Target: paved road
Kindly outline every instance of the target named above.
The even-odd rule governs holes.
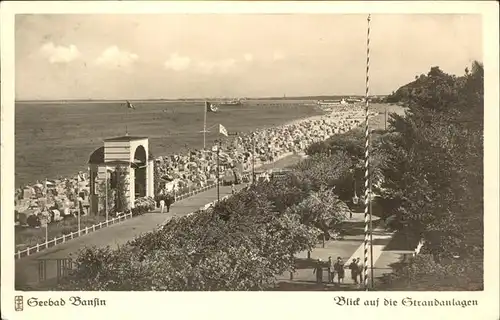
[[[217,190],[214,188],[177,202],[172,206],[170,212],[161,214],[158,210],[110,226],[96,231],[75,239],[21,259],[16,260],[16,287],[26,285],[32,286],[38,282],[38,263],[37,259],[59,259],[66,258],[75,253],[80,249],[86,246],[105,247],[109,245],[113,247],[123,244],[141,234],[155,229],[160,224],[175,216],[184,216],[197,210],[207,204],[217,200]],[[47,278],[56,277],[56,261],[47,264]],[[231,187],[227,186],[220,186],[220,198],[231,193]],[[245,185],[241,185],[236,188],[241,188]]]
[[[183,216],[195,211],[217,199],[217,189],[214,188],[177,202],[172,206],[170,212],[162,214],[157,210],[153,212],[124,221],[96,231],[67,242],[15,261],[16,279],[16,288],[28,286],[34,286],[38,281],[38,259],[62,259],[76,253],[82,248],[86,246],[93,247],[91,246],[103,247],[110,246],[115,247],[123,244],[133,239],[140,234],[153,230],[159,225],[167,221],[172,217],[177,216]],[[282,168],[296,164],[302,157],[298,155],[291,155],[272,163],[263,165],[255,169],[262,170],[277,168]],[[56,260],[47,262],[47,279],[56,278]],[[220,186],[220,197],[231,194],[231,188],[228,186]],[[236,188],[241,189],[245,185],[241,185]]]
[[[364,213],[354,213],[352,218],[345,224],[348,232],[343,240],[331,241],[325,241],[325,247],[317,245],[310,254],[311,259],[327,261],[329,256],[335,259],[341,256],[347,266],[354,258],[358,258],[364,259],[364,246],[363,242],[364,238]],[[382,227],[374,227],[373,238],[374,284],[375,289],[378,287],[384,274],[391,273],[393,264],[399,262],[403,255],[412,253],[411,248],[413,244],[409,244],[404,240],[390,232],[385,231]],[[286,273],[278,277],[278,288],[275,290],[284,291],[307,291],[316,290],[320,291],[327,290],[340,291],[363,290],[361,286],[354,283],[349,269],[345,269],[345,274],[344,283],[340,285],[337,284],[327,285],[328,277],[326,270],[324,270],[323,277],[323,284],[316,285],[316,276],[311,268],[306,269],[299,269],[294,272],[292,280],[290,280],[290,273]],[[297,258],[307,259],[307,252],[305,251],[296,255]],[[370,286],[371,280],[368,281]],[[370,259],[368,263],[370,266]]]

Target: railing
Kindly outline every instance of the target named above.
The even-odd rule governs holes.
[[[18,259],[25,257],[65,242],[81,236],[90,233],[121,221],[132,217],[132,212],[106,221],[81,229],[77,231],[54,238],[43,243],[38,243],[34,246],[26,248],[27,249],[17,251],[14,258]],[[174,201],[179,201],[208,190],[215,188],[218,184],[212,183],[208,185],[191,191],[178,196],[175,196]],[[273,161],[268,161],[262,162],[259,166],[277,161],[291,154],[293,154],[290,151],[279,156]],[[250,177],[252,173],[246,172],[241,176],[246,178]],[[229,196],[226,196],[221,199],[227,198]]]
[[[215,183],[214,183],[209,184],[209,185],[195,189],[186,193],[184,193],[180,195],[175,195],[174,198],[174,202],[179,201],[200,193],[211,189],[216,187],[218,185]],[[273,163],[293,154],[293,152],[286,152],[277,157],[272,161],[265,161],[255,165],[255,169],[263,165]],[[241,176],[247,178],[251,176],[251,172],[246,172]]]
[[[215,183],[211,183],[206,186],[198,188],[186,193],[179,195],[180,196],[175,195],[174,197],[174,201],[179,201],[187,198],[200,193],[211,189],[217,186],[216,185]]]
[[[191,191],[178,196],[175,196],[174,201],[179,201],[188,198],[192,196],[211,189],[215,188],[217,185],[216,183],[212,183],[208,185]],[[242,176],[244,177],[248,177],[251,175],[247,173]]]
[[[132,213],[119,215],[112,219],[101,222],[93,225],[89,227],[72,232],[68,234],[64,234],[59,237],[54,237],[53,239],[45,241],[44,243],[38,243],[34,246],[26,248],[27,249],[17,251],[15,254],[15,258],[18,259],[29,256],[36,253],[49,248],[73,239],[90,233],[95,231],[125,220],[132,217]]]

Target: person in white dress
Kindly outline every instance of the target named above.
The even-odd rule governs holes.
[[[165,204],[165,200],[163,199],[160,200],[160,205],[161,213],[164,213]]]

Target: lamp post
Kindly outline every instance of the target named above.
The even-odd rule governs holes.
[[[78,177],[77,182],[77,195],[78,211],[77,209],[78,215],[78,234],[80,237],[81,221],[81,208],[83,208],[82,199],[80,196],[79,179]]]
[[[105,211],[106,221],[110,220],[109,219],[108,214],[108,169],[106,165],[105,172],[105,207]]]
[[[216,171],[217,175],[217,202],[221,201],[220,200],[220,165],[219,161],[220,149],[220,141],[219,138],[216,142],[217,150],[217,167]]]
[[[48,224],[46,219],[44,220],[45,228],[45,236],[46,248],[48,248]]]
[[[220,200],[220,155],[221,139],[218,139],[215,141],[217,150],[216,149],[217,155],[217,168],[216,172],[217,176],[217,202],[221,201]],[[219,132],[223,135],[227,137],[230,136],[236,136],[240,133],[236,132],[232,133],[228,133],[225,128],[221,125],[219,125],[220,127]]]
[[[384,121],[385,131],[387,131],[387,106],[385,109],[384,117]]]
[[[252,133],[252,142],[253,146],[252,157],[252,183],[255,184],[255,133]]]
[[[355,167],[349,170],[353,174],[352,176],[354,184],[354,194],[352,200],[354,206],[356,206],[352,209],[355,209],[358,204],[359,199],[357,195],[356,184],[356,174]],[[352,210],[350,213],[350,217],[352,220]]]

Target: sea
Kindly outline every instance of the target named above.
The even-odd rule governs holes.
[[[79,171],[87,171],[88,156],[103,144],[104,139],[125,135],[142,136],[149,137],[150,148],[154,156],[166,155],[185,152],[189,149],[199,149],[203,147],[204,101],[131,101],[136,109],[128,109],[124,101],[30,101],[28,102],[16,102],[15,117],[15,183],[17,187],[43,180],[74,176]],[[246,101],[240,106],[221,106],[216,114],[208,112],[206,122],[210,132],[206,134],[206,146],[210,146],[218,137],[218,124],[222,124],[231,133],[247,133],[257,129],[278,126],[296,120],[322,114],[322,110],[315,106],[313,100],[280,100],[258,100]]]

